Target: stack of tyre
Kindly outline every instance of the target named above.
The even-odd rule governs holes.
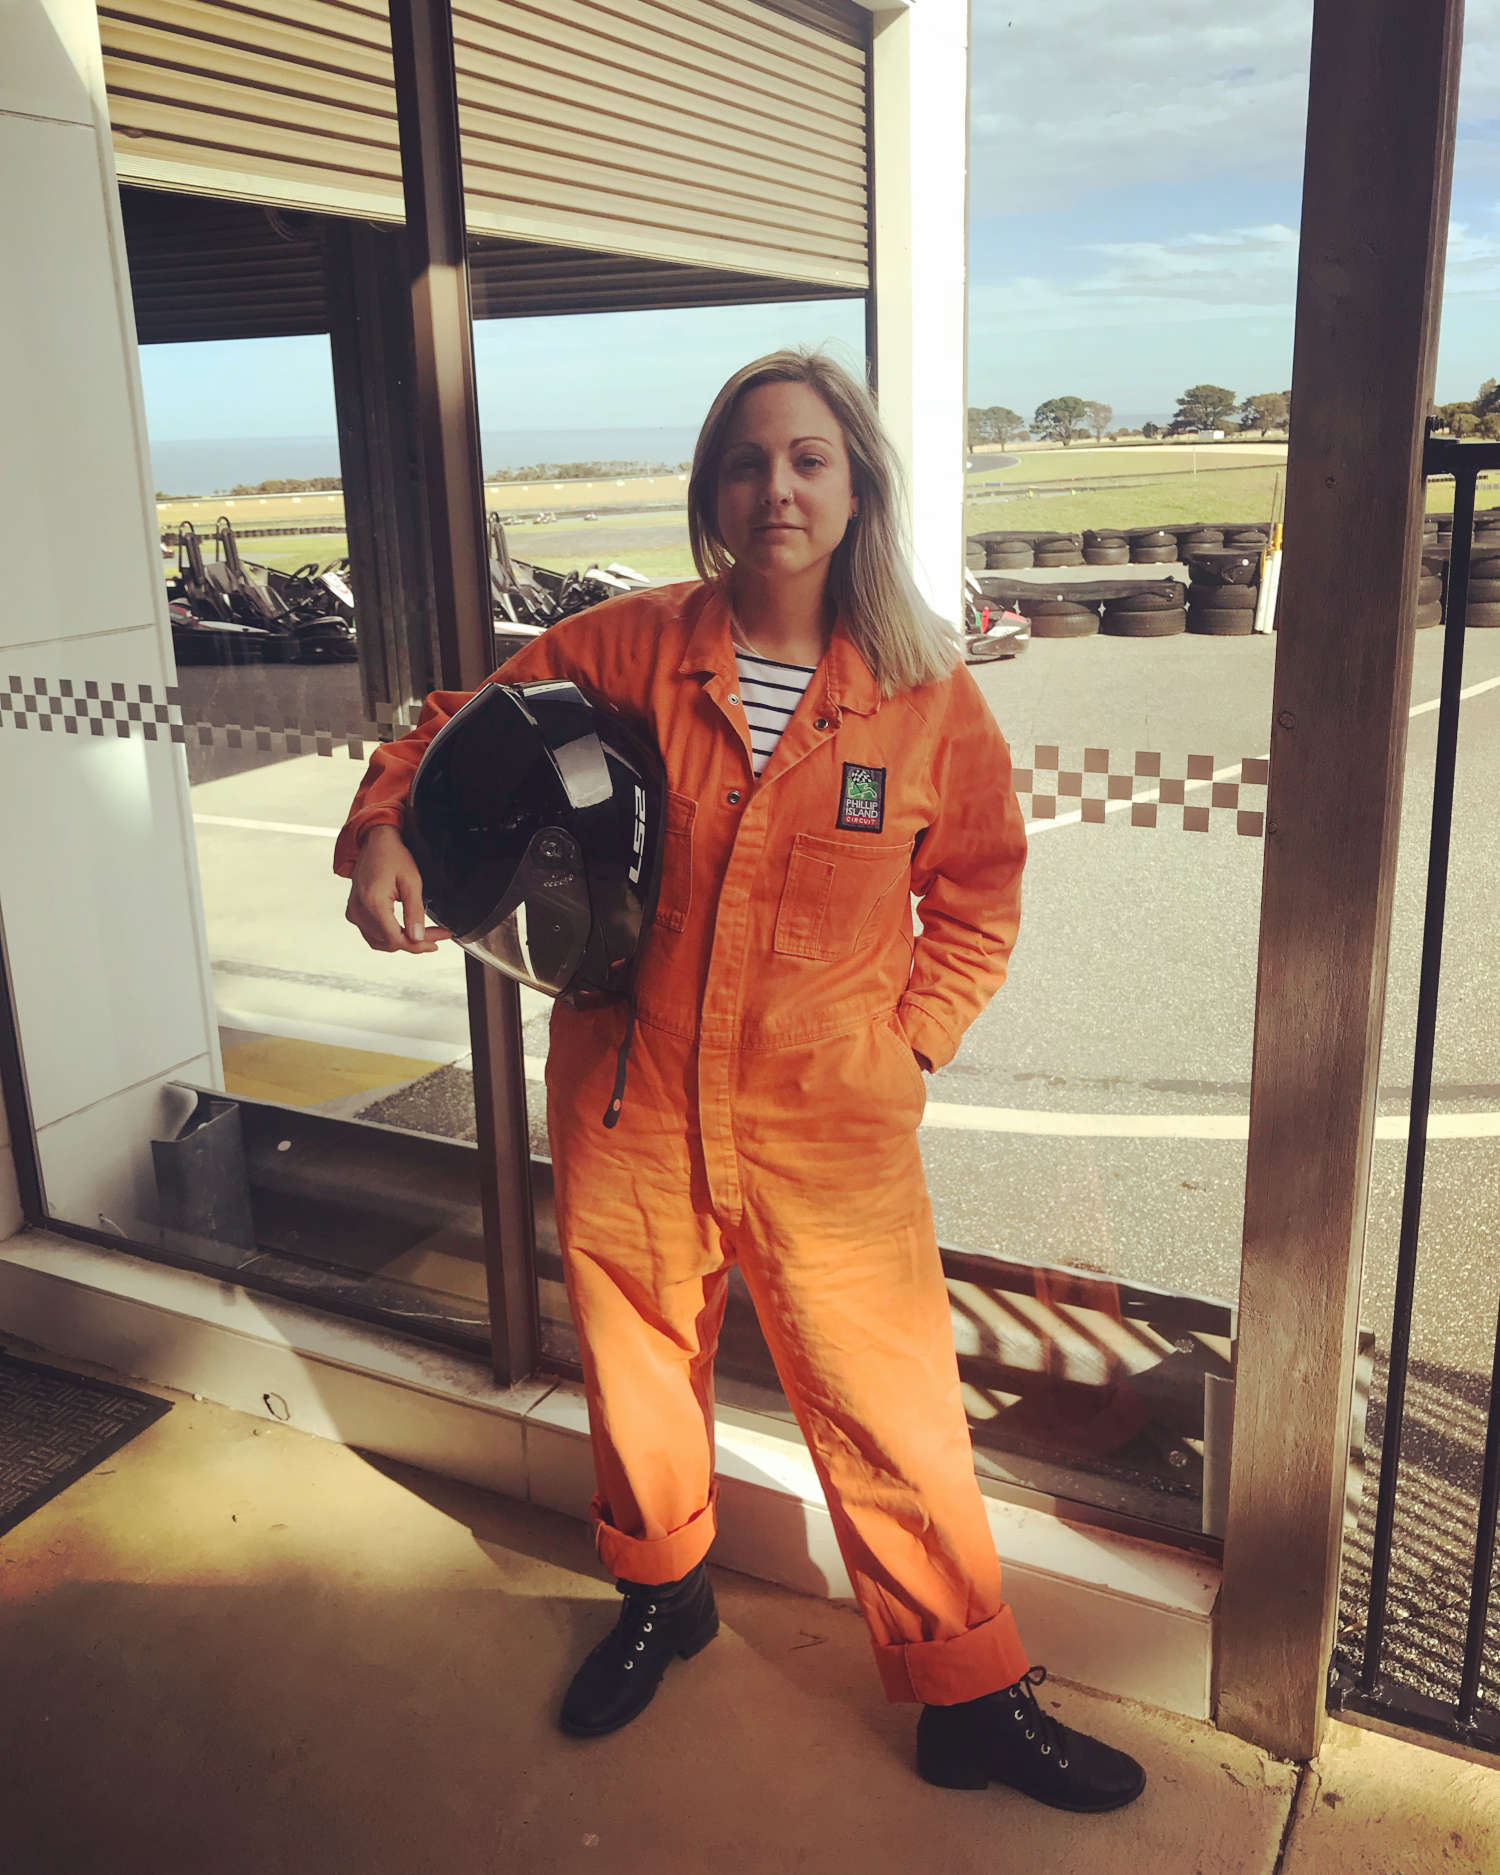
[[[1085,559],[1080,535],[1065,533],[1036,535],[1033,549],[1034,565],[1039,568],[1053,568],[1082,565]]]
[[[1468,627],[1500,628],[1500,509],[1487,511],[1476,516],[1470,571],[1466,623]]]
[[[1034,590],[1030,588],[1011,602],[1030,621],[1032,638],[1076,638],[1096,634],[1100,628],[1099,602],[1083,600],[1066,586],[1048,588],[1038,583]]]
[[[1225,545],[1223,527],[1198,523],[1177,530],[1178,560],[1186,566],[1194,554],[1218,550]]]
[[[1186,627],[1185,588],[1179,580],[1142,581],[1132,586],[1127,594],[1104,600],[1101,629],[1106,635],[1138,638],[1153,638],[1181,634]]]
[[[1440,544],[1436,526],[1430,521],[1424,528],[1423,551],[1419,576],[1415,625],[1418,630],[1439,627],[1445,619],[1446,597],[1445,590],[1449,551],[1448,545]]]
[[[1176,535],[1171,529],[1164,527],[1130,529],[1128,533],[1131,564],[1161,564],[1176,563],[1178,555]]]
[[[1082,557],[1085,564],[1099,566],[1108,566],[1129,564],[1131,556],[1130,538],[1126,531],[1118,529],[1085,530],[1082,536]]]
[[[1033,549],[1030,538],[1006,533],[985,536],[983,543],[985,568],[992,571],[1013,570],[1031,567],[1034,563]]]
[[[1251,635],[1254,627],[1260,563],[1259,548],[1239,548],[1227,544],[1222,547],[1193,553],[1188,560],[1190,582],[1187,591],[1187,631],[1203,635],[1228,636]]]

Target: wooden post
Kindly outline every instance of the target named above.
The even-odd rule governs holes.
[[[1356,1331],[1406,734],[1423,502],[1420,461],[1432,391],[1447,227],[1463,0],[1315,0],[1279,635],[1274,691],[1231,1480],[1218,1651],[1217,1722],[1282,1757],[1314,1756],[1322,1731],[1337,1597]]]
[[[494,669],[496,660],[482,480],[452,24],[448,0],[392,0],[389,8],[405,204],[417,396],[441,673],[446,686],[476,690]],[[526,1090],[518,985],[471,957],[466,961],[474,1096],[494,1375],[499,1386],[515,1385],[535,1368],[540,1337]]]

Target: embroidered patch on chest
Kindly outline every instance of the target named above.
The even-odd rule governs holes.
[[[879,833],[883,828],[884,794],[886,773],[885,769],[845,763],[843,767],[843,785],[837,825],[840,830],[855,830]]]

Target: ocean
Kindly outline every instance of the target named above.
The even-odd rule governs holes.
[[[155,490],[170,496],[213,495],[240,485],[275,479],[308,479],[341,473],[336,437],[297,436],[152,440],[151,451]],[[543,463],[590,461],[676,464],[691,458],[697,430],[686,427],[482,431],[481,443],[485,473]]]

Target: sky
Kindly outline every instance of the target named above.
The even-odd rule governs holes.
[[[1031,413],[1042,400],[1067,393],[1108,402],[1124,422],[1170,415],[1183,388],[1206,379],[1246,394],[1287,388],[1290,372],[1312,0],[1259,0],[1255,8],[1185,0],[973,0],[970,161],[969,402]],[[849,364],[863,356],[863,305],[855,300],[478,323],[475,342],[482,425],[507,430],[695,425],[721,381],[744,360],[783,343],[826,342]],[[1500,0],[1469,0],[1437,400],[1471,397],[1482,379],[1500,375]],[[325,338],[143,348],[148,415],[152,438],[332,435],[335,420]]]

